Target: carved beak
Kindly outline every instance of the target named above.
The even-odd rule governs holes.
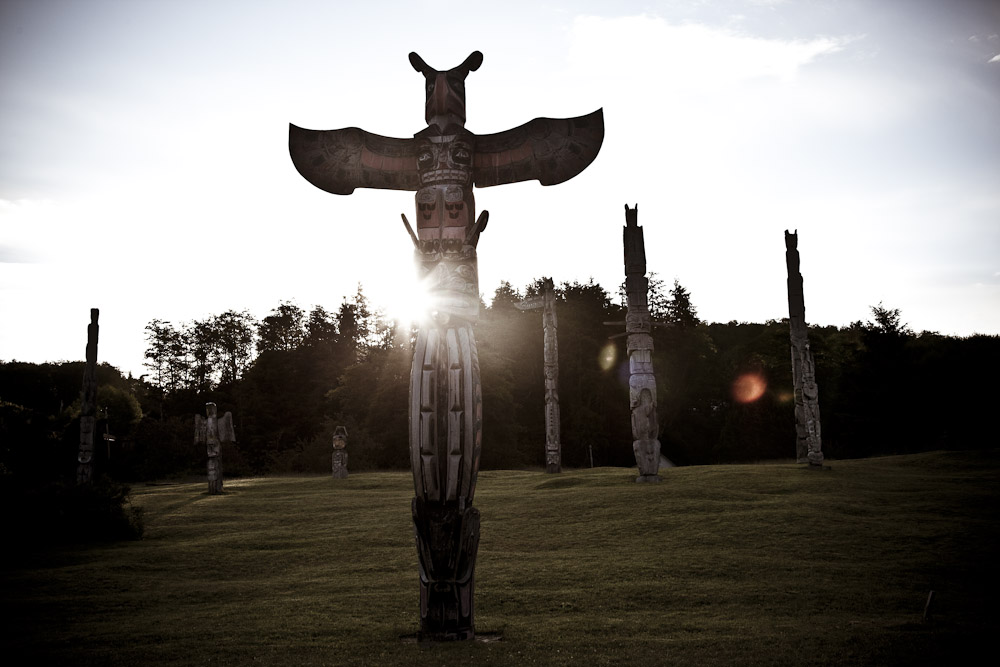
[[[447,116],[454,116],[463,125],[465,120],[465,107],[464,100],[452,90],[447,79],[446,73],[440,72],[435,75],[433,93],[428,97],[425,118],[429,124],[433,123],[435,118],[441,118]]]

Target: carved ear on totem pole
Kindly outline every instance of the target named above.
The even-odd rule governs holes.
[[[462,64],[452,70],[453,73],[465,72],[462,76],[464,78],[471,71],[476,71],[481,65],[483,61],[483,54],[478,50],[471,53]]]
[[[429,67],[416,52],[411,52],[408,57],[411,64],[414,69],[422,74],[426,77],[436,72],[436,71]]]
[[[462,64],[446,72],[463,80],[470,71],[476,71],[481,65],[483,61],[483,54],[479,51],[473,51]],[[412,67],[418,72],[429,78],[439,73],[439,71],[431,67],[415,52],[411,52],[408,57]]]

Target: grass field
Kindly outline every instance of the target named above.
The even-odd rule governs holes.
[[[518,665],[522,664],[711,665],[719,664],[838,665],[977,664],[975,650],[989,646],[1000,627],[997,566],[1000,562],[1000,451],[926,454],[832,462],[830,471],[812,472],[792,463],[671,468],[660,485],[634,485],[634,471],[608,468],[563,472],[490,471],[481,473],[475,502],[483,517],[476,590],[477,631],[500,635],[500,641],[421,645],[400,638],[417,632],[416,556],[409,511],[413,482],[408,472],[353,474],[347,480],[305,476],[227,481],[224,496],[207,496],[204,482],[134,487],[133,501],[145,509],[146,533],[141,541],[69,547],[32,554],[1,571],[4,664],[123,665]],[[929,590],[936,591],[929,622],[922,619]]]

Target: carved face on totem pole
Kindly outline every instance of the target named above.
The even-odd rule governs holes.
[[[421,187],[416,194],[417,234],[419,239],[437,238],[464,241],[469,228],[474,221],[475,207],[472,191],[472,174],[473,136],[463,129],[455,127],[461,134],[441,136],[433,135],[420,137],[417,154],[417,166]]]

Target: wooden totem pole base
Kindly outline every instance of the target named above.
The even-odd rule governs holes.
[[[347,453],[340,451],[335,451],[332,456],[332,478],[337,479],[344,479],[348,478],[349,474],[347,467]]]
[[[481,393],[478,354],[471,324],[450,327],[429,326],[420,331],[415,348],[411,378],[411,449],[416,495],[411,501],[419,565],[420,615],[419,641],[452,641],[474,639],[474,573],[479,541],[480,513],[472,505],[480,452],[481,428]]]
[[[218,495],[223,493],[223,478],[221,466],[221,462],[217,456],[216,458],[210,458],[207,465],[208,473],[207,472],[208,482],[208,493],[211,495]]]
[[[653,440],[637,440],[633,442],[633,450],[637,464],[639,475],[635,480],[637,483],[648,482],[659,482],[663,480],[658,474],[661,444],[657,438]]]
[[[419,641],[448,641],[473,639],[475,635],[474,622],[474,571],[479,539],[480,517],[478,509],[471,507],[461,510],[455,505],[428,504],[415,497],[412,503],[420,569],[420,622]]]

